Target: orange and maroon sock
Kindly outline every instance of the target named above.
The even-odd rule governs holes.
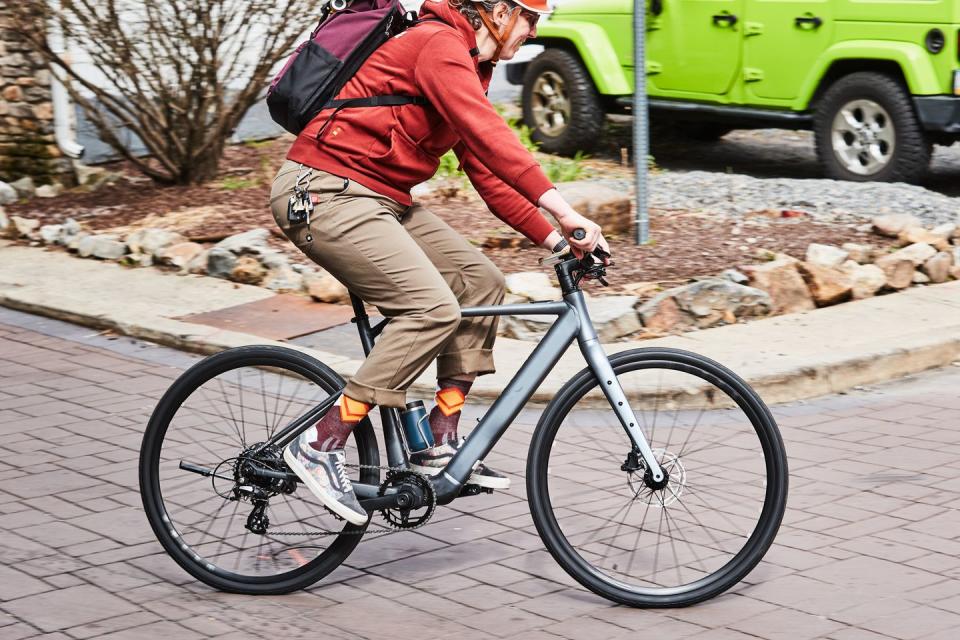
[[[458,425],[465,399],[471,388],[472,382],[448,378],[438,379],[438,390],[436,394],[436,404],[431,411],[429,419],[435,443],[438,446],[447,442],[456,442]]]
[[[352,430],[367,414],[372,406],[344,395],[321,419],[316,425],[317,437],[315,441],[310,443],[311,447],[319,451],[325,452],[343,449]]]

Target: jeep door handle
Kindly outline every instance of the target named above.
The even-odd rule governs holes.
[[[737,16],[729,14],[720,14],[712,16],[712,21],[715,26],[718,26],[722,23],[726,23],[724,26],[731,27],[737,24],[738,20]]]
[[[821,27],[824,21],[819,17],[796,17],[795,20],[795,26],[802,28],[806,26],[806,25],[810,25],[815,30]]]

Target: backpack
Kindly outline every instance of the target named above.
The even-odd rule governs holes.
[[[272,119],[289,132],[298,135],[323,108],[336,108],[331,118],[341,109],[351,107],[395,106],[405,104],[429,104],[423,96],[377,96],[344,100],[333,99],[373,52],[388,40],[419,22],[414,12],[405,13],[399,0],[330,0],[323,7],[320,21],[307,40],[298,46],[269,87],[266,100]],[[317,135],[319,139],[330,120],[329,118]]]

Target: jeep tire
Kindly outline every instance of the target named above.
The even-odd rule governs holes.
[[[589,151],[595,148],[602,134],[605,118],[605,113],[596,90],[588,73],[576,55],[561,49],[548,49],[528,64],[524,76],[522,96],[524,123],[530,128],[532,140],[540,145],[540,149],[545,152],[573,156],[579,151]]]
[[[855,181],[917,182],[927,173],[933,147],[916,117],[910,95],[901,82],[886,74],[875,72],[856,72],[840,78],[828,88],[816,106],[814,116],[814,135],[818,159],[828,178]]]

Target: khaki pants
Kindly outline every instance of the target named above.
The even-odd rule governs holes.
[[[435,215],[418,203],[408,208],[351,180],[313,169],[308,188],[318,201],[308,223],[291,225],[287,218],[287,203],[299,171],[299,164],[286,160],[274,181],[270,203],[277,224],[297,247],[367,303],[376,307],[384,316],[391,319],[369,355],[345,389],[345,395],[367,403],[393,407],[404,407],[405,391],[436,357],[438,378],[464,374],[487,374],[495,371],[492,355],[498,317],[460,318],[460,307],[499,304],[504,298],[504,277],[497,267],[477,249]]]

